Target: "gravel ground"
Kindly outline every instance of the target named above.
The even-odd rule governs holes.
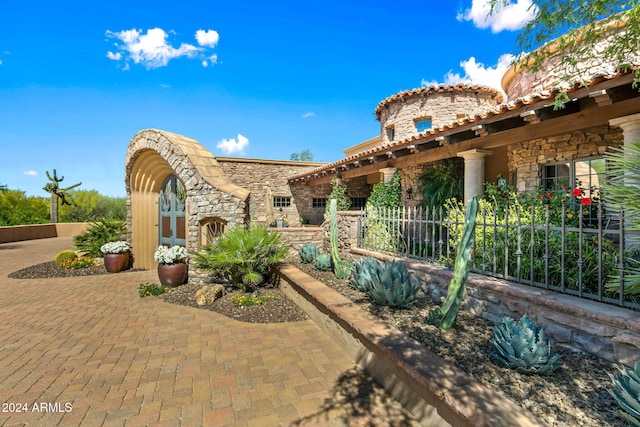
[[[506,396],[552,426],[626,426],[617,413],[617,402],[606,392],[611,382],[606,372],[617,373],[616,365],[593,355],[555,345],[554,349],[561,355],[561,366],[552,376],[524,375],[493,364],[488,357],[491,351],[489,341],[492,334],[492,324],[463,311],[459,313],[456,327],[446,332],[425,322],[426,314],[437,305],[420,292],[417,305],[408,311],[373,305],[365,295],[352,288],[347,281],[337,279],[331,272],[319,272],[310,265],[291,260],[297,267],[328,285],[369,311],[416,340],[432,351],[474,377],[480,382]],[[237,290],[227,286],[227,295],[210,305],[202,308],[215,311],[240,321],[257,323],[284,322],[307,319],[306,314],[276,288],[264,288],[257,295],[274,295],[274,298],[261,305],[244,307],[235,305],[231,300],[232,296],[242,294]],[[12,273],[9,277],[20,278],[53,277],[98,274],[107,274],[102,265],[81,270],[65,270],[58,268],[54,262],[38,265]],[[170,290],[159,297],[167,302],[195,307],[194,297],[200,285],[187,284]]]

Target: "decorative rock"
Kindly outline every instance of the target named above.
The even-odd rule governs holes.
[[[195,298],[196,304],[199,306],[209,305],[215,301],[220,298],[225,294],[225,290],[223,285],[218,284],[214,285],[206,285],[197,291]]]

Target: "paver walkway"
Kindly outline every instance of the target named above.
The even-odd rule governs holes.
[[[72,248],[71,238],[56,238],[0,244],[0,425],[62,426],[262,426],[297,425],[406,425],[404,415],[395,402],[371,390],[370,378],[355,369],[355,363],[311,321],[277,324],[252,324],[239,322],[213,312],[169,304],[154,298],[139,298],[137,288],[140,283],[157,282],[156,271],[131,272],[76,278],[35,279],[18,280],[6,277],[10,272],[53,259],[59,250]]]

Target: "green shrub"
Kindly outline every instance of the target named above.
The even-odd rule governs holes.
[[[288,249],[281,242],[281,235],[261,225],[253,224],[249,227],[237,226],[230,229],[220,236],[214,244],[203,246],[202,251],[195,254],[197,267],[216,272],[228,277],[236,286],[244,290],[252,289],[262,284],[271,277],[274,265],[286,256]]]
[[[120,220],[114,220],[102,219],[98,221],[91,223],[89,229],[83,233],[74,237],[74,246],[79,250],[83,252],[88,256],[93,257],[101,257],[102,254],[100,250],[101,246],[109,242],[125,240],[127,231],[125,222]]]
[[[247,294],[233,296],[231,299],[235,305],[248,306],[261,305],[267,301],[275,298],[275,295],[269,295],[257,297],[252,294],[247,293]]]
[[[333,266],[332,265],[332,259],[330,254],[320,254],[315,258],[314,262],[314,266],[316,270],[323,271],[331,271]]]
[[[146,283],[148,284],[140,284],[138,293],[141,298],[147,296],[156,296],[164,293],[170,288],[157,284],[152,284]]]
[[[59,252],[55,257],[55,261],[57,264],[62,266],[65,262],[65,261],[72,260],[73,260],[79,257],[77,255],[74,251],[70,250],[66,250]]]

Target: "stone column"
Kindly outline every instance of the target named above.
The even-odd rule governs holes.
[[[398,168],[388,167],[387,168],[383,168],[379,170],[383,175],[383,180],[385,183],[389,183],[393,177],[397,169]]]
[[[470,200],[473,196],[482,195],[484,190],[485,168],[485,157],[492,154],[492,152],[488,150],[478,149],[473,149],[457,153],[457,156],[464,158],[464,201],[465,203]]]

